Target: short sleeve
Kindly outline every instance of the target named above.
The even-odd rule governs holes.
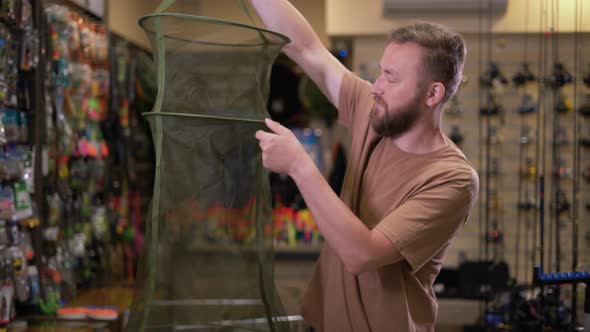
[[[339,114],[339,120],[346,128],[351,128],[356,111],[368,106],[366,104],[371,102],[371,84],[351,72],[346,72],[342,79],[342,83],[340,88],[338,112]]]
[[[414,273],[435,256],[454,236],[466,221],[476,200],[479,185],[477,176],[474,171],[468,176],[451,178],[424,189],[405,202],[385,217],[376,227],[380,231],[399,249],[403,257],[410,265]]]

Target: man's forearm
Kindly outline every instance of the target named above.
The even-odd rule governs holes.
[[[307,158],[291,175],[303,196],[308,207],[312,213],[320,231],[328,243],[336,252],[348,270],[353,273],[358,273],[365,270],[366,266],[372,259],[373,252],[371,247],[373,234],[362,222],[341,200],[331,188],[311,159]]]
[[[268,29],[279,32],[288,36],[292,39],[292,42],[283,49],[286,54],[297,62],[297,57],[305,50],[316,46],[323,47],[319,38],[305,18],[300,14],[298,10],[294,7],[286,0],[250,0],[256,11]]]

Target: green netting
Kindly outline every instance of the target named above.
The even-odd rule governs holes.
[[[135,294],[126,331],[286,331],[291,330],[274,285],[271,205],[268,175],[261,162],[260,150],[254,136],[256,131],[264,128],[263,119],[268,116],[266,109],[271,65],[288,38],[279,34],[250,26],[203,17],[158,12],[165,10],[165,3],[156,14],[143,17],[139,21],[151,40],[158,81],[158,93],[153,111],[145,114],[150,124],[156,152],[156,170],[153,197],[147,222],[144,250],[139,264]]]

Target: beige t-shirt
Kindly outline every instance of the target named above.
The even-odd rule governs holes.
[[[352,74],[347,74],[343,79],[339,100],[340,121],[351,130],[352,140],[347,171],[342,188],[341,198],[369,229],[376,229],[386,235],[400,251],[404,258],[402,262],[382,267],[377,270],[354,275],[348,272],[334,250],[326,244],[323,249],[303,301],[302,314],[306,321],[320,331],[333,332],[386,332],[411,332],[434,331],[438,306],[432,285],[439,272],[451,241],[467,219],[476,199],[479,184],[476,171],[457,147],[447,139],[448,145],[441,149],[427,154],[413,154],[400,150],[391,139],[378,137],[370,125],[370,116],[374,103],[370,90],[371,84]]]

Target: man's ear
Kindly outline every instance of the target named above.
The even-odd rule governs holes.
[[[438,104],[442,101],[445,95],[446,90],[444,86],[441,82],[435,82],[430,85],[426,101],[427,106],[430,107],[436,106]]]

